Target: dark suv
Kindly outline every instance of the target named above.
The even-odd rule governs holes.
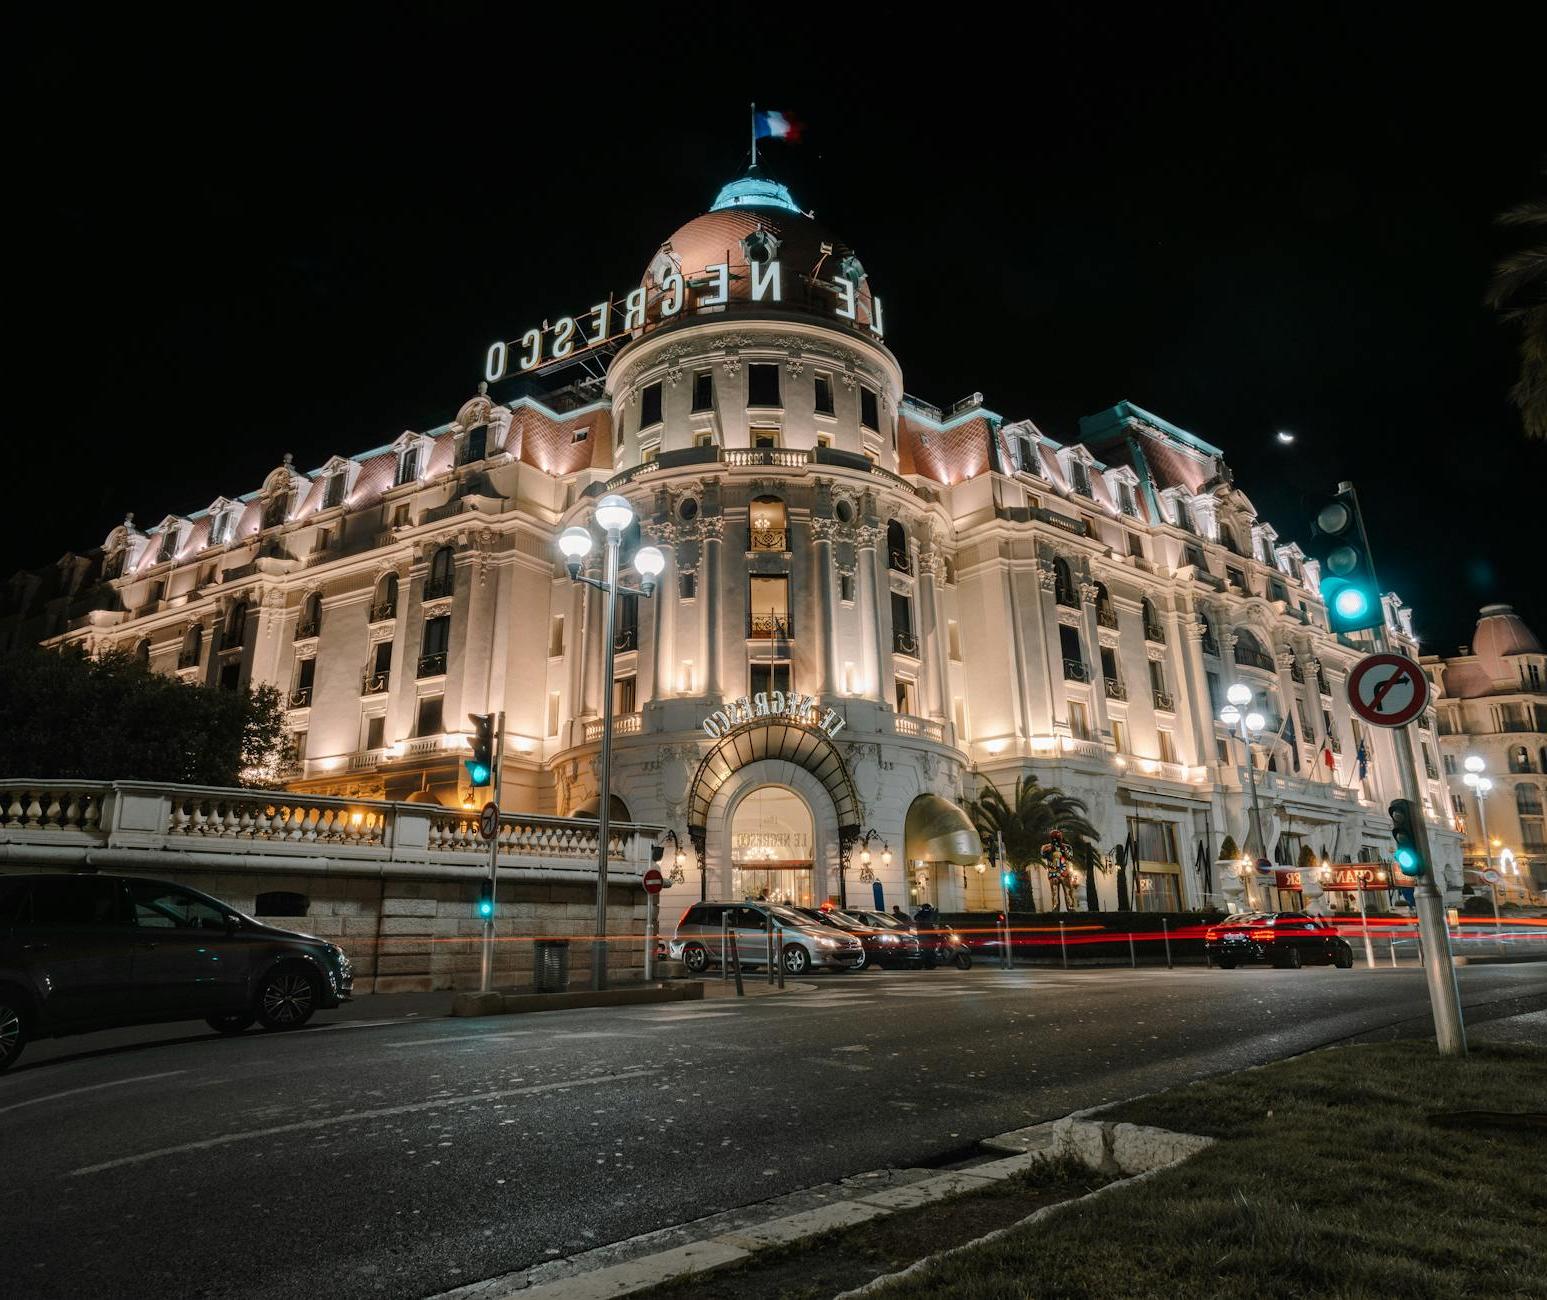
[[[0,875],[0,1072],[14,1063],[28,1040],[135,1024],[201,1018],[221,1033],[240,1033],[256,1021],[274,1031],[299,1027],[319,1008],[332,1008],[350,997],[353,971],[343,950],[320,939],[267,926],[198,891],[155,879],[86,874]]]
[[[1328,919],[1300,913],[1242,913],[1229,916],[1205,930],[1206,950],[1210,964],[1228,970],[1240,964],[1265,963],[1284,968],[1298,968],[1305,964],[1331,964],[1345,970],[1353,966],[1353,949]]]

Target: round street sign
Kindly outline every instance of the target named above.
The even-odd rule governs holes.
[[[646,893],[652,895],[659,894],[664,886],[664,877],[658,868],[651,867],[644,874],[642,878],[643,887]]]
[[[1496,870],[1487,870],[1482,873],[1483,880],[1491,884],[1496,884],[1502,879],[1501,874]]]
[[[492,840],[497,837],[499,825],[499,810],[497,805],[492,801],[485,804],[481,810],[479,818],[479,829],[481,837],[486,841]]]
[[[1418,665],[1404,655],[1389,653],[1368,655],[1355,665],[1348,678],[1347,691],[1351,707],[1360,718],[1375,725],[1393,727],[1405,726],[1419,716],[1428,704],[1429,694],[1428,680]]]

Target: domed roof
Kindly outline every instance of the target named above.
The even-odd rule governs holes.
[[[704,275],[706,268],[724,263],[729,266],[729,305],[751,305],[751,264],[780,263],[780,298],[776,305],[767,297],[758,305],[819,315],[826,323],[872,328],[872,297],[865,271],[851,248],[799,208],[787,187],[753,168],[721,189],[711,209],[680,227],[660,247],[641,280],[647,291],[647,320],[658,324],[663,278],[679,272],[689,284],[690,303],[685,318],[698,316],[692,304],[714,290],[714,278]],[[855,284],[856,318],[852,322],[835,316],[838,295],[832,285],[840,277]]]
[[[1446,693],[1459,698],[1476,698],[1510,686],[1519,679],[1518,671],[1506,660],[1513,655],[1543,653],[1542,643],[1508,604],[1493,604],[1482,608],[1471,648],[1471,657],[1446,667],[1442,676]]]

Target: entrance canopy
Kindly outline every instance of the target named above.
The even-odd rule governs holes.
[[[980,839],[967,814],[956,804],[938,795],[926,794],[916,798],[909,807],[905,822],[905,856],[908,861],[947,862],[963,865],[974,865],[983,859],[983,851]]]
[[[773,717],[747,724],[723,736],[702,761],[691,787],[687,821],[693,835],[703,836],[710,806],[726,781],[740,768],[764,760],[782,760],[797,765],[817,778],[831,797],[841,835],[856,833],[860,822],[859,798],[846,764],[830,738],[821,730]]]

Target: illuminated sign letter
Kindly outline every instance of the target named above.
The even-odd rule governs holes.
[[[769,701],[767,693],[759,692],[754,695],[752,699],[754,714],[758,717],[766,717],[769,713]]]
[[[519,366],[522,371],[532,370],[540,363],[542,352],[542,332],[538,329],[533,328],[526,331],[522,337],[522,343],[525,350],[519,361]]]
[[[491,383],[496,382],[504,377],[508,361],[508,351],[506,343],[502,341],[490,345],[486,358],[485,379]]]
[[[660,282],[663,292],[660,304],[660,311],[663,316],[675,315],[682,310],[683,303],[684,285],[682,276],[675,271],[667,274]]]
[[[607,338],[610,321],[610,301],[597,304],[591,309],[596,318],[595,328],[587,340],[588,346],[602,343]]]
[[[711,283],[714,287],[711,295],[700,297],[698,306],[705,307],[724,305],[728,300],[728,287],[729,267],[727,263],[709,265],[705,269],[711,276]]]
[[[838,303],[836,314],[847,319],[856,319],[856,301],[854,284],[850,281],[840,277],[833,280],[838,296]]]
[[[878,336],[884,334],[882,303],[878,296],[872,295],[872,314],[871,327]]]
[[[763,301],[771,288],[772,302],[781,301],[781,282],[780,265],[778,261],[770,261],[760,265],[755,263],[751,264],[751,297],[754,302]]]
[[[626,297],[622,330],[627,331],[643,327],[645,317],[645,291],[643,287],[632,290]]]
[[[846,725],[844,720],[833,710],[828,708],[819,724],[819,728],[832,739]]]
[[[573,319],[568,317],[561,317],[555,326],[554,343],[552,354],[555,358],[563,358],[573,351],[573,339],[575,331],[575,323]]]
[[[702,726],[703,730],[713,739],[717,739],[721,736],[722,731],[715,714],[703,720]]]

